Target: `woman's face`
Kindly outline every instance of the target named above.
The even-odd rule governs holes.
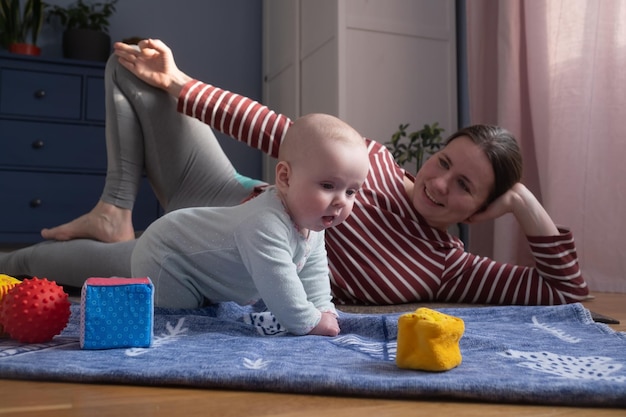
[[[481,208],[486,201],[494,185],[495,181],[492,165],[483,151],[466,136],[462,136],[453,140],[444,148],[429,158],[423,165],[416,175],[412,196],[412,203],[415,208],[426,220],[430,226],[445,230],[451,225],[464,221]]]

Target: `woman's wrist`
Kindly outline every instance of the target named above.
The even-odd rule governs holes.
[[[522,184],[518,182],[513,189],[514,194],[512,198],[512,211],[518,222],[526,235],[535,236],[540,236],[555,235],[559,234],[558,229],[545,209],[530,190]]]
[[[166,90],[171,95],[176,98],[178,98],[182,89],[188,82],[193,79],[182,72],[180,70],[177,74],[172,76],[169,85]]]

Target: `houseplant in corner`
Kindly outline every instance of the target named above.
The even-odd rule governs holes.
[[[443,146],[441,134],[444,130],[436,122],[431,125],[425,124],[423,128],[413,132],[407,133],[408,124],[401,124],[398,129],[392,136],[391,140],[385,144],[398,164],[402,166],[415,160],[416,168],[413,175],[419,170],[424,161],[424,157],[431,155],[436,152]],[[408,137],[408,141],[402,139]]]
[[[109,19],[116,10],[115,6],[118,0],[110,0],[89,4],[82,0],[77,0],[76,2],[65,7],[55,5],[45,4],[47,22],[51,23],[57,19],[64,28],[63,37],[63,54],[65,58],[99,61],[107,61],[111,51],[111,40],[108,33],[109,25]]]
[[[21,9],[20,0],[0,0],[0,40],[3,48],[7,48],[11,52],[32,55],[39,55],[41,51],[37,45],[37,39],[40,32],[43,20],[43,4],[42,0],[25,0],[23,13]]]

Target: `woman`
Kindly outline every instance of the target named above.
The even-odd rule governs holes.
[[[560,304],[585,300],[589,293],[579,268],[572,232],[558,228],[534,196],[522,183],[519,150],[514,138],[500,127],[472,126],[452,135],[446,147],[429,159],[414,177],[399,167],[385,147],[367,139],[371,169],[350,215],[343,224],[328,230],[326,236],[333,293],[338,303],[394,304],[418,301],[434,301],[505,304]],[[117,43],[114,50],[120,64],[112,60],[107,67],[107,146],[109,150],[109,171],[103,196],[92,212],[65,225],[41,232],[44,237],[68,242],[47,242],[0,257],[1,272],[45,276],[67,285],[79,285],[90,276],[130,276],[127,252],[132,250],[134,238],[130,215],[141,172],[144,167],[166,212],[183,207],[239,204],[259,183],[238,175],[218,147],[208,125],[275,157],[291,121],[246,98],[192,79],[177,68],[170,49],[159,40],[144,40],[136,47]],[[459,222],[478,222],[498,217],[507,213],[513,214],[525,233],[536,263],[532,267],[504,264],[465,252],[461,241],[447,232],[448,227]],[[81,257],[69,270],[55,269],[55,257],[67,258],[68,251],[77,251]],[[98,259],[98,265],[86,265],[82,259]]]

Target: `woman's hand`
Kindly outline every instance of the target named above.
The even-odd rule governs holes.
[[[339,335],[340,329],[338,323],[337,317],[334,313],[330,312],[322,312],[322,316],[317,326],[311,330],[312,331],[307,334],[312,335],[329,336],[333,337]]]
[[[509,190],[490,204],[485,210],[476,213],[466,220],[466,223],[476,223],[497,218],[507,213],[512,213],[520,225],[525,234],[529,236],[550,236],[559,234],[558,229],[547,212],[532,193],[521,183],[517,183]]]
[[[123,66],[144,82],[168,92],[175,97],[178,97],[181,89],[191,78],[178,69],[175,63],[171,49],[159,40],[147,39],[139,42],[137,46],[127,44],[119,42],[114,43],[114,53],[118,58],[121,65]]]
[[[518,183],[494,201],[483,210],[477,212],[467,219],[466,223],[478,223],[489,220],[495,219],[503,215],[512,211],[513,200],[515,199],[516,193],[515,188],[525,187],[520,183]]]

